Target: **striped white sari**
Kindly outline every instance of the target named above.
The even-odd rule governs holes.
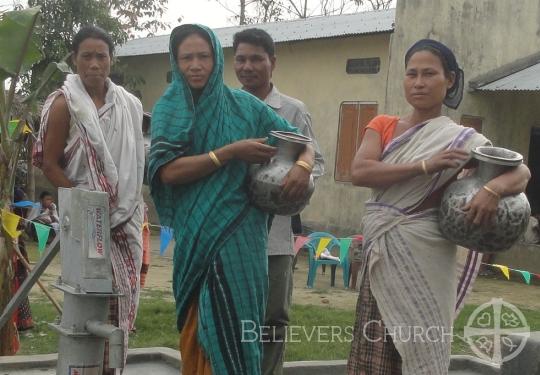
[[[461,167],[443,171],[435,174],[418,176],[385,189],[374,190],[372,199],[366,204],[366,214],[363,219],[364,233],[364,242],[369,259],[368,264],[371,289],[384,322],[402,359],[402,374],[429,375],[447,374],[450,357],[452,323],[477,273],[480,262],[480,254],[468,251],[463,261],[457,261],[457,246],[442,237],[438,225],[438,209],[430,209],[411,214],[426,198],[456,175]],[[430,158],[436,153],[449,148],[461,148],[469,151],[476,146],[489,144],[488,140],[471,128],[462,127],[446,117],[442,116],[418,125],[393,140],[384,150],[380,161],[396,164],[421,161]]]
[[[65,97],[71,118],[68,138],[64,153],[64,174],[78,188],[107,192],[109,197],[111,232],[111,260],[116,286],[123,295],[117,302],[118,315],[112,319],[124,330],[125,353],[124,360],[127,354],[128,334],[135,320],[139,298],[140,271],[142,262],[142,234],[143,212],[142,186],[144,170],[144,147],[142,131],[142,106],[139,100],[121,87],[116,85],[108,79],[105,105],[98,110],[77,74],[69,74],[61,89],[50,94],[43,106],[40,132],[33,151],[34,164],[40,167],[42,163],[44,139],[47,133],[50,108],[55,99],[61,94]]]

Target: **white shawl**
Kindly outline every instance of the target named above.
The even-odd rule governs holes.
[[[34,149],[34,158],[36,165],[40,166],[42,157],[44,138],[47,131],[50,107],[58,95],[64,95],[67,102],[71,118],[70,128],[67,144],[64,150],[65,162],[64,174],[77,187],[109,193],[111,227],[114,228],[130,219],[142,201],[142,184],[144,172],[144,147],[142,131],[142,105],[138,99],[121,87],[114,84],[111,80],[107,78],[106,104],[98,110],[86,90],[79,76],[75,74],[69,74],[62,88],[52,93],[47,99],[43,107],[40,133]],[[100,120],[101,116],[106,116],[108,121]]]

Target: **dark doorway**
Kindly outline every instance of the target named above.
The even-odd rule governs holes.
[[[530,144],[529,148],[528,165],[532,176],[528,184],[526,192],[531,205],[532,215],[540,215],[540,127],[533,127],[531,130]]]

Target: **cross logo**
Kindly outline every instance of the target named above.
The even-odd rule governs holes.
[[[492,300],[476,308],[469,318],[467,324],[464,328],[464,337],[467,341],[472,351],[480,358],[500,364],[516,357],[523,349],[530,334],[530,328],[523,314],[517,307],[498,298],[493,298]],[[509,338],[508,335],[521,336],[521,340],[517,343]],[[503,353],[508,353],[504,356],[503,357]],[[509,349],[504,351],[503,348]]]

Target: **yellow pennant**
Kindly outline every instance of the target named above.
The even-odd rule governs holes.
[[[26,124],[25,124],[23,128],[22,133],[25,134],[31,133],[33,132],[31,128]]]
[[[21,217],[6,210],[2,208],[2,223],[3,227],[10,237],[14,239],[19,237],[22,232],[17,230],[18,225]]]
[[[507,266],[501,265],[494,265],[497,267],[501,270],[504,276],[509,280],[510,280],[510,276],[509,269]]]
[[[331,242],[331,238],[325,237],[324,237],[319,240],[319,241],[316,252],[316,258],[318,259],[320,255],[325,249],[330,242]]]

